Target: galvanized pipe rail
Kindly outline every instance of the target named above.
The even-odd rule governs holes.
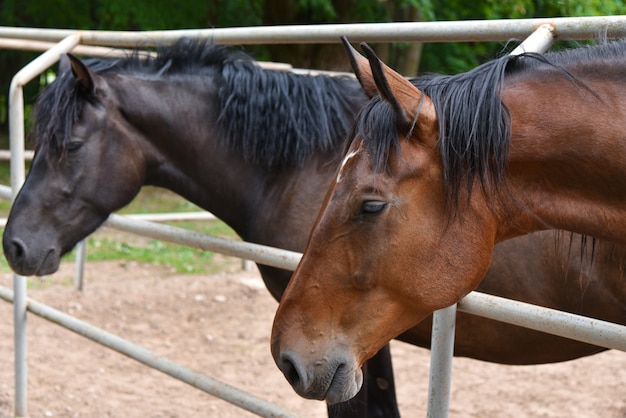
[[[553,334],[587,343],[622,351],[626,351],[626,326],[586,317],[484,294],[479,292],[472,292],[459,303],[459,310]],[[156,239],[180,244],[209,251],[219,252],[231,256],[249,259],[262,264],[294,271],[303,254],[252,243],[217,237],[168,225],[130,219],[122,215],[111,215],[105,225],[120,230]],[[521,317],[525,314],[539,315],[538,320],[527,320]],[[507,302],[514,302],[509,307]],[[504,316],[499,320],[498,315]]]
[[[11,151],[10,168],[12,199],[16,196],[24,181],[25,176],[24,151],[24,109],[23,86],[41,73],[43,68],[47,68],[57,62],[61,54],[69,51],[80,43],[80,33],[71,33],[56,45],[32,61],[18,72],[11,81],[9,93],[9,134]],[[13,280],[15,298],[14,303],[15,379],[15,416],[27,416],[27,365],[26,356],[27,348],[26,281],[25,277],[15,274]]]
[[[523,322],[525,327],[608,348],[626,351],[626,327],[621,325],[515,301],[510,308],[505,302],[510,300],[473,291],[459,303],[459,310],[495,319],[499,315],[503,315],[501,321],[516,324]],[[236,257],[249,259],[262,264],[294,271],[303,254],[262,245],[212,236],[168,225],[161,225],[145,221],[127,219],[121,215],[112,215],[105,225],[121,230],[152,238],[225,254]],[[539,319],[527,321],[520,318],[523,312],[540,315]],[[597,331],[601,335],[595,336],[593,331]],[[583,327],[591,329],[585,331]]]
[[[431,350],[428,397],[427,417],[443,418],[448,416],[451,393],[452,368],[454,347],[457,304],[444,308],[433,313],[433,319],[431,339]],[[551,24],[544,24],[539,27],[510,53],[513,55],[518,55],[527,52],[543,53],[551,47],[556,37],[556,28]]]
[[[626,352],[626,326],[551,309],[476,292],[472,292],[458,304],[458,310],[473,314],[588,343]],[[173,226],[135,219],[125,215],[114,215],[105,222],[105,226],[147,237],[241,258],[249,259],[258,263],[294,271],[303,254],[258,244],[217,237]],[[0,197],[6,197],[10,190],[8,187],[0,185]],[[523,315],[534,315],[537,319],[526,319]]]
[[[458,310],[477,315],[584,342],[626,352],[626,326],[525,303],[515,301],[478,292],[472,292],[458,303]],[[133,218],[127,215],[118,215],[112,214],[105,223],[105,226],[147,237],[188,246],[208,251],[212,251],[235,257],[248,259],[266,265],[294,271],[303,254],[295,252],[252,243],[213,236],[181,228]],[[0,184],[0,197],[8,197],[11,189]],[[537,315],[537,320],[528,320],[521,316],[525,314]],[[596,331],[600,335],[592,335]],[[512,302],[509,307],[507,302]],[[503,318],[499,319],[500,314]]]
[[[159,43],[170,43],[181,37],[213,39],[218,44],[292,44],[315,43],[337,43],[343,34],[351,41],[386,42],[471,42],[496,41],[527,38],[540,25],[548,23],[558,28],[558,39],[570,40],[594,39],[600,35],[612,38],[626,37],[626,16],[592,16],[587,17],[538,18],[534,19],[508,19],[473,21],[403,22],[308,25],[266,26],[210,29],[195,29],[160,31],[102,31],[58,29],[44,29],[0,27],[0,38],[19,38],[55,42],[77,32],[81,33],[81,43],[89,45],[103,45],[125,47],[138,45],[153,46]]]
[[[155,239],[215,252],[230,256],[251,260],[269,266],[294,270],[301,258],[301,254],[268,246],[218,237],[169,225],[127,218],[126,216],[112,214],[105,223],[105,226]]]
[[[135,214],[124,215],[131,219],[136,219],[154,221],[160,222],[171,221],[200,220],[212,220],[217,219],[214,215],[208,212],[180,212],[176,213],[157,213]],[[84,290],[86,255],[87,253],[87,246],[86,239],[82,239],[77,245],[76,243],[74,288],[79,291]],[[245,268],[247,260],[243,260],[243,265]]]
[[[472,292],[459,303],[459,310],[465,312],[580,341],[617,350],[626,351],[626,326],[621,325],[520,302],[476,292]],[[266,265],[291,270],[295,269],[302,255],[301,253],[278,249],[267,246],[213,236],[173,226],[133,219],[124,215],[111,215],[105,224],[109,227],[147,237],[241,258],[245,258]],[[529,314],[538,316],[536,320],[523,318]]]
[[[252,395],[228,384],[193,371],[153,352],[143,347],[87,323],[41,303],[28,298],[26,302],[27,310],[36,315],[111,349],[175,378],[203,391],[240,407],[259,416],[293,418],[295,414],[265,400]],[[10,302],[14,301],[14,294],[7,288],[0,285],[0,298]]]

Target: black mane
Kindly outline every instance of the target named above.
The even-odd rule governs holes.
[[[269,166],[301,163],[303,159],[317,151],[334,151],[343,143],[358,110],[368,99],[355,78],[344,76],[312,76],[276,71],[264,71],[249,60],[239,60],[223,66],[221,76],[223,85],[219,93],[222,110],[219,120],[220,126],[231,147],[242,153],[245,159]]]
[[[511,132],[511,121],[509,112],[502,100],[502,91],[506,77],[530,75],[539,77],[538,69],[542,69],[541,75],[557,73],[575,88],[593,93],[582,80],[593,76],[606,77],[601,68],[611,67],[611,63],[622,62],[622,70],[610,72],[615,76],[626,77],[623,68],[626,51],[626,42],[614,42],[598,46],[581,48],[546,54],[527,53],[516,56],[506,55],[482,65],[468,72],[454,76],[430,75],[416,78],[411,82],[433,100],[439,123],[438,147],[442,159],[443,181],[449,206],[453,210],[458,206],[461,187],[465,184],[470,194],[477,178],[488,196],[503,185]],[[365,139],[376,171],[384,170],[387,166],[390,149],[399,149],[397,119],[390,104],[379,98],[374,98],[362,111],[355,125],[355,132]]]
[[[84,62],[96,74],[126,74],[148,79],[165,79],[171,76],[200,76],[215,77],[215,85],[219,86],[219,107],[222,111],[217,124],[231,149],[242,153],[245,160],[269,166],[284,165],[297,165],[314,152],[334,150],[343,141],[352,122],[351,117],[367,99],[356,81],[342,77],[300,75],[295,73],[263,70],[245,53],[207,42],[182,39],[170,46],[158,48],[155,57],[137,51],[122,59],[91,59]],[[60,73],[57,79],[42,92],[35,107],[34,131],[39,152],[46,152],[49,147],[63,156],[70,138],[72,126],[78,119],[84,103],[92,99],[83,92],[68,68]]]

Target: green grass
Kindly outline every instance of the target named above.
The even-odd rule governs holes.
[[[143,238],[127,233],[118,232],[105,228],[90,236],[87,240],[87,261],[103,261],[118,260],[122,262],[133,261],[166,266],[177,273],[210,274],[216,273],[233,264],[235,259],[220,257],[216,259],[215,254],[211,252],[153,239]],[[208,234],[233,239],[237,239],[236,233],[225,224],[217,219],[207,221],[187,222],[168,222],[167,224]],[[75,256],[75,250],[64,256],[65,261],[73,260]],[[175,196],[171,196],[172,201],[181,199]],[[178,203],[168,201],[169,205]]]
[[[117,260],[123,263],[131,261],[165,266],[178,273],[209,274],[216,273],[239,261],[229,257],[216,257],[214,253],[125,233],[108,228],[102,228],[87,239],[87,261],[106,261]],[[118,212],[123,214],[134,213],[156,213],[202,211],[197,206],[167,190],[151,187],[144,187],[138,196],[126,207]],[[219,220],[201,221],[168,222],[168,224],[208,234],[234,239],[238,239],[234,231]],[[8,162],[0,162],[0,184],[10,184]],[[11,205],[6,199],[0,199],[0,216],[7,216]],[[3,255],[0,259],[0,272],[11,272],[6,260]],[[75,250],[63,256],[62,261],[71,262],[75,259]]]
[[[162,242],[157,240],[152,240],[143,245],[132,244],[108,238],[89,238],[88,245],[87,261],[100,261],[113,260],[128,261],[132,260],[157,265],[164,265],[178,273],[214,273],[220,270],[222,266],[213,264],[214,253]]]
[[[8,186],[10,185],[10,178],[9,163],[4,161],[0,161],[0,184]],[[5,217],[8,213],[11,205],[9,200],[0,198],[0,213]]]

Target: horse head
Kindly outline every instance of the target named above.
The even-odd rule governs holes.
[[[138,192],[143,182],[145,168],[141,150],[128,140],[120,141],[120,138],[132,138],[136,133],[117,109],[115,92],[110,89],[105,77],[96,74],[77,58],[69,54],[61,58],[58,78],[38,100],[35,111],[37,116],[35,124],[36,143],[35,156],[25,182],[12,207],[3,237],[4,253],[12,269],[22,275],[42,275],[54,273],[58,268],[61,256],[103,223],[111,213],[128,203]]]
[[[461,210],[451,215],[443,185],[441,157],[438,148],[438,118],[431,99],[403,77],[382,63],[366,45],[367,60],[345,42],[357,76],[365,90],[376,89],[378,95],[361,111],[352,134],[352,140],[336,178],[327,195],[301,261],[284,294],[277,312],[272,335],[272,352],[276,362],[296,391],[302,396],[334,403],[350,399],[358,391],[362,380],[361,365],[392,339],[418,323],[433,311],[453,304],[477,286],[487,270],[493,249],[496,226],[483,196],[474,193],[471,200],[460,197]],[[464,277],[456,279],[461,270]]]

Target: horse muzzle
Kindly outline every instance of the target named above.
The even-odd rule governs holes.
[[[357,367],[354,359],[350,356],[340,354],[327,356],[306,361],[294,351],[287,350],[274,355],[276,363],[296,392],[301,396],[308,399],[325,400],[329,405],[347,401],[357,394],[363,384],[363,375],[361,369]]]
[[[39,249],[31,247],[20,238],[7,236],[6,231],[3,240],[3,247],[5,256],[12,270],[18,274],[25,276],[30,276],[34,275],[41,276],[51,274],[58,270],[60,262],[59,252],[53,247]]]

